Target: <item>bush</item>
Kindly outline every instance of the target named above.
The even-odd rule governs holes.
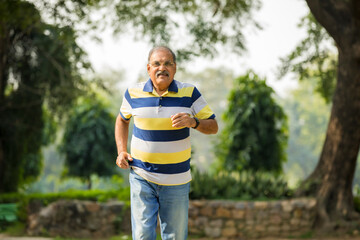
[[[105,190],[69,190],[64,192],[54,193],[36,193],[28,194],[16,193],[0,194],[0,203],[12,203],[24,201],[25,199],[28,201],[35,200],[39,200],[46,205],[57,200],[62,199],[70,199],[89,200],[103,202],[111,199],[115,199],[123,201],[128,201],[130,198],[130,193],[129,186],[121,189],[104,191]]]
[[[17,203],[17,217],[20,222],[25,222],[27,218],[27,208],[31,202],[35,201],[42,206],[46,206],[51,203],[61,199],[69,199],[88,200],[102,202],[113,199],[129,203],[130,199],[130,193],[129,186],[121,189],[107,191],[99,190],[69,190],[65,192],[55,193],[44,193],[24,194],[18,193],[0,194],[0,203]]]
[[[190,199],[233,199],[250,200],[273,199],[289,198],[293,195],[293,191],[288,186],[286,181],[282,177],[276,176],[270,173],[264,172],[243,171],[241,172],[228,172],[222,171],[217,174],[201,173],[197,170],[193,170],[192,175],[193,175],[193,179],[191,183]]]

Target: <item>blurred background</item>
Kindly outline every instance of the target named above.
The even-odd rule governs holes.
[[[312,15],[305,1],[301,0],[234,1],[164,1],[54,0],[50,1],[32,0],[3,0],[0,4],[0,81],[0,193],[4,200],[32,194],[55,194],[60,198],[83,196],[128,199],[128,171],[116,168],[115,161],[117,155],[114,137],[114,125],[125,89],[133,83],[147,80],[146,64],[149,50],[155,45],[167,45],[175,51],[178,58],[176,80],[196,84],[215,113],[220,127],[218,135],[206,136],[191,130],[193,151],[192,162],[193,176],[191,198],[226,199],[278,199],[292,197],[298,186],[314,171],[322,151],[329,119],[336,80],[337,50],[333,40]],[[357,196],[360,183],[360,170],[357,166],[353,183],[353,193]]]

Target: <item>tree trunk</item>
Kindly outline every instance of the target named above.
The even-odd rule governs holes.
[[[5,167],[5,162],[4,155],[3,146],[1,138],[1,135],[0,138],[0,194],[4,192],[5,191],[4,188],[5,188],[4,185],[4,178],[5,174],[4,172],[6,168]]]
[[[308,181],[316,180],[318,186],[316,189],[316,195],[318,202],[318,223],[320,224],[328,222],[332,222],[339,219],[350,220],[354,215],[354,211],[352,189],[352,185],[360,143],[360,61],[354,61],[353,53],[349,52],[343,52],[339,51],[338,81],[333,101],[333,106],[326,137],[319,163],[313,174],[309,177]]]
[[[9,36],[5,23],[0,22],[0,193],[4,192],[4,180],[6,168],[5,154],[3,140],[4,142],[4,137],[1,130],[2,127],[1,120],[5,117],[3,113],[5,108],[5,88],[7,81],[7,55],[9,47],[9,41],[10,43]]]
[[[90,190],[92,189],[92,185],[91,176],[88,176],[87,179],[87,184],[88,182],[87,189]]]
[[[301,195],[312,195],[317,197],[317,219],[316,223],[317,227],[335,227],[334,224],[347,222],[357,216],[354,208],[352,190],[352,186],[360,143],[360,38],[359,19],[360,15],[356,10],[360,10],[357,1],[349,2],[330,0],[307,0],[309,7],[316,18],[325,28],[334,39],[337,45],[339,53],[338,62],[337,84],[333,98],[333,104],[325,141],[318,164],[314,171],[304,182],[298,192]]]

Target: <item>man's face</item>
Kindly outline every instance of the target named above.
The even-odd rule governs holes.
[[[147,66],[148,73],[151,79],[154,86],[158,89],[163,90],[167,89],[173,80],[174,76],[176,72],[176,63],[174,63],[172,55],[168,50],[164,49],[160,49],[154,52],[153,52],[150,58],[150,60]]]

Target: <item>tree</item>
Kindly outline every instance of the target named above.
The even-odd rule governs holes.
[[[91,175],[95,174],[99,176],[110,176],[115,173],[114,156],[116,156],[116,147],[114,144],[114,122],[115,116],[108,112],[103,104],[98,100],[85,99],[78,104],[72,111],[66,125],[61,150],[65,156],[65,166],[66,168],[65,175],[79,177],[87,180],[89,189],[91,188]]]
[[[87,85],[82,81],[81,74],[90,67],[84,58],[85,54],[76,43],[77,34],[91,31],[94,27],[101,28],[110,23],[117,33],[125,32],[130,27],[135,29],[139,37],[144,37],[154,44],[166,44],[172,41],[179,43],[178,59],[185,59],[201,54],[210,56],[216,54],[215,43],[231,45],[233,51],[240,52],[245,49],[242,31],[245,24],[252,23],[257,26],[250,16],[260,5],[258,0],[254,1],[241,0],[220,2],[216,0],[206,1],[154,1],[150,0],[142,1],[137,0],[119,1],[97,0],[6,0],[0,2],[0,192],[16,191],[29,176],[36,177],[40,170],[42,137],[44,129],[43,110],[47,109],[53,119],[64,116],[74,100]],[[177,33],[180,25],[185,27],[187,36],[192,38],[186,45],[182,45],[183,35]],[[93,12],[100,8],[103,17],[96,19]]]
[[[324,99],[327,104],[331,102],[336,83],[336,68],[337,64],[336,53],[336,47],[334,46],[334,42],[324,28],[316,20],[312,14],[309,14],[302,18],[299,27],[306,28],[308,36],[300,42],[293,52],[286,57],[282,59],[282,64],[280,70],[280,77],[283,77],[287,72],[291,71],[297,73],[300,81],[312,81],[315,86],[314,92],[318,92]]]
[[[47,126],[54,127],[53,121],[48,121],[51,116],[60,116],[70,105],[75,96],[79,95],[83,83],[78,71],[87,67],[86,62],[83,58],[83,52],[77,45],[75,41],[75,34],[70,27],[60,27],[43,23],[39,11],[30,3],[18,0],[0,1],[0,193],[15,191],[24,183],[35,179],[40,171],[42,157],[40,151],[41,146],[51,140],[48,133],[55,132],[47,130]]]
[[[360,2],[355,0],[344,1],[342,0],[306,0],[307,3],[314,17],[324,28],[335,43],[338,53],[336,71],[336,82],[332,97],[332,109],[324,143],[318,164],[313,172],[304,182],[298,194],[312,195],[317,197],[317,224],[325,228],[337,226],[340,222],[341,224],[358,217],[354,210],[352,186],[360,143],[360,39]]]
[[[282,172],[282,163],[286,161],[285,149],[287,140],[287,119],[281,107],[277,104],[272,96],[274,92],[271,88],[267,86],[265,80],[260,78],[251,71],[245,75],[238,78],[234,81],[234,86],[230,93],[228,100],[229,104],[228,108],[223,117],[225,124],[225,128],[221,134],[217,148],[216,155],[220,162],[220,167],[228,171],[239,171],[243,170],[264,171],[278,173]]]
[[[259,29],[259,25],[253,20],[252,15],[253,11],[259,9],[261,5],[259,0],[229,0],[225,1],[211,0],[205,0],[197,1],[193,0],[179,1],[127,0],[129,1],[110,1],[108,6],[111,10],[115,9],[116,15],[112,23],[116,32],[123,32],[133,28],[139,37],[148,36],[150,42],[157,45],[162,44],[167,44],[176,49],[178,59],[186,60],[194,56],[204,55],[214,56],[217,52],[216,44],[227,45],[231,47],[231,51],[241,54],[245,48],[245,44],[243,30],[245,26],[254,26]]]

